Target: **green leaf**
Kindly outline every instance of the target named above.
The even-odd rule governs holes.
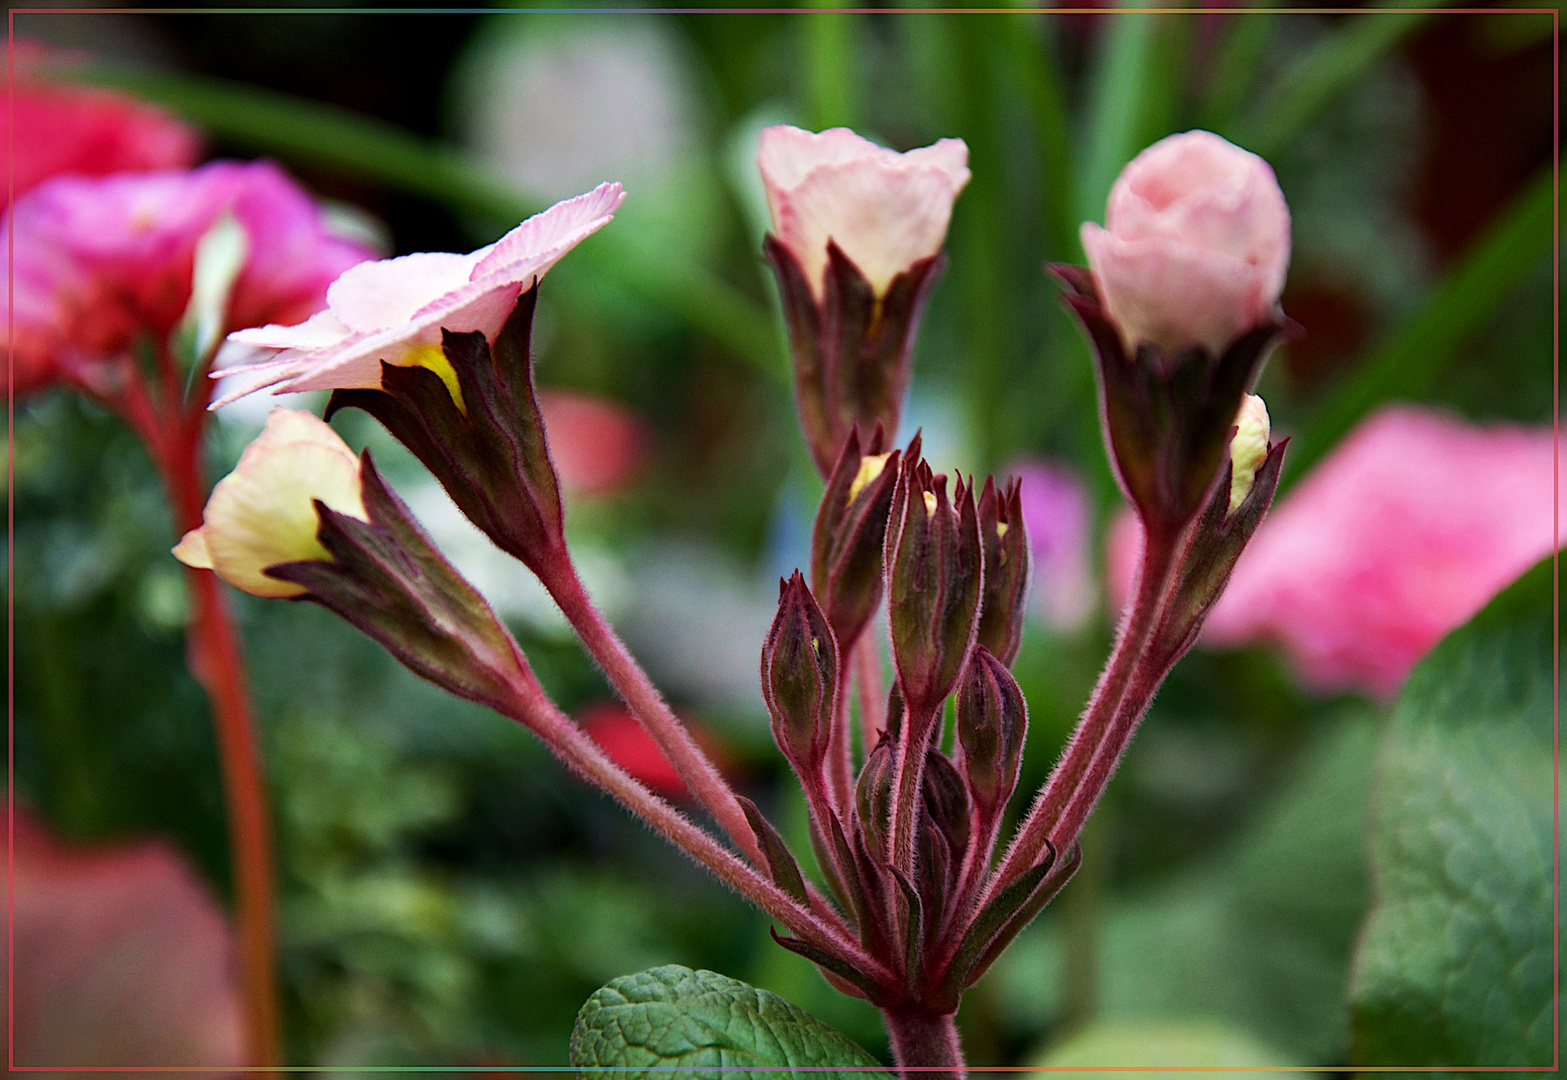
[[[593,994],[579,1012],[570,1045],[571,1063],[580,1069],[611,1068],[619,1078],[660,1077],[678,1068],[680,1076],[719,1079],[724,1068],[813,1068],[812,1078],[869,1077],[886,1071],[859,1046],[783,998],[710,971],[667,965],[616,979]]]
[[[1396,706],[1372,805],[1371,850],[1376,901],[1359,947],[1351,990],[1355,1059],[1361,1065],[1458,1066],[1549,1066],[1553,1057],[1553,628],[1551,563],[1548,559],[1529,572],[1464,627],[1451,634],[1415,669]]]
[[[1288,1064],[1279,1055],[1244,1032],[1210,1019],[1194,1019],[1176,1022],[1148,1022],[1099,1025],[1073,1035],[1044,1054],[1033,1064],[1057,1070],[1052,1080],[1103,1075],[1090,1072],[1076,1073],[1071,1069],[1147,1066],[1148,1072],[1120,1071],[1116,1080],[1149,1080],[1169,1074],[1160,1070],[1182,1069],[1182,1080],[1257,1080]],[[1187,1071],[1212,1066],[1215,1072]]]

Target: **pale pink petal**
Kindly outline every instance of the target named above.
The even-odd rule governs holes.
[[[359,333],[371,333],[393,327],[409,319],[432,299],[467,285],[478,259],[473,256],[444,253],[418,253],[378,261],[361,263],[341,275],[327,290],[327,301],[333,315],[349,330]]]
[[[792,189],[800,184],[811,170],[821,165],[839,163],[893,153],[860,136],[848,128],[840,127],[814,133],[788,125],[778,125],[762,130],[759,143],[758,166],[768,191]]]
[[[495,243],[486,256],[475,265],[470,277],[474,281],[493,276],[524,283],[535,276],[542,277],[549,268],[574,246],[609,222],[624,199],[624,191],[619,183],[603,183],[592,191],[561,202],[526,220]]]
[[[884,293],[893,278],[917,261],[936,254],[943,244],[957,192],[946,171],[934,167],[906,168],[876,158],[818,166],[784,200],[779,240],[800,256],[808,278],[819,287],[825,267],[827,241],[832,239],[860,271],[877,294]]]
[[[331,310],[322,310],[302,323],[291,326],[272,324],[237,331],[229,335],[228,340],[242,345],[274,349],[313,349],[338,344],[352,333]]]

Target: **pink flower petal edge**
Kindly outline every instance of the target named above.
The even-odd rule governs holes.
[[[609,222],[625,197],[620,183],[604,183],[589,192],[557,204],[527,220],[493,244],[468,254],[420,253],[355,266],[327,290],[327,309],[302,325],[266,325],[230,335],[229,342],[243,348],[241,362],[223,364],[213,377],[239,376],[213,408],[268,387],[277,392],[380,386],[380,363],[417,364],[419,349],[439,346],[442,330],[483,333],[492,341],[524,291],[538,281],[564,254]]]
[[[884,294],[893,279],[917,261],[937,254],[944,242],[955,200],[969,181],[966,146],[961,139],[943,139],[930,146],[901,153],[877,145],[844,127],[815,133],[782,124],[762,131],[758,159],[777,240],[795,256],[818,298],[822,295],[829,239],[855,264],[877,295]]]

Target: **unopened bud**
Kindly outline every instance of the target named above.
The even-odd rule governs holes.
[[[885,861],[887,849],[887,832],[890,826],[893,771],[893,740],[884,736],[868,757],[861,771],[856,788],[856,808],[867,852],[879,862]]]
[[[1027,725],[1026,701],[1007,667],[982,647],[975,649],[956,700],[956,726],[970,792],[981,813],[990,818],[998,818],[1014,790],[1018,778]]]
[[[310,413],[278,408],[269,414],[264,431],[244,451],[234,471],[216,485],[203,512],[203,526],[186,533],[172,553],[191,567],[213,570],[225,582],[252,595],[275,598],[297,597],[307,592],[303,586],[266,575],[269,566],[305,560],[330,560],[331,556],[318,538],[319,521],[314,501],[362,521],[368,520],[363,503],[359,460],[331,427]]]
[[[803,775],[818,769],[826,751],[831,728],[837,679],[838,653],[832,630],[799,572],[781,584],[779,609],[764,644],[761,663],[762,688],[772,720],[773,731],[779,747]]]
[[[987,478],[978,506],[979,525],[984,565],[984,591],[977,642],[1005,664],[1011,665],[1020,647],[1027,600],[1030,552],[1021,509],[1021,481],[1015,479],[1004,493],[998,491],[992,478]]]
[[[922,782],[923,805],[925,818],[940,831],[952,855],[954,864],[960,862],[968,845],[971,829],[970,812],[971,808],[970,799],[962,777],[950,759],[933,746],[927,750]]]
[[[925,462],[911,454],[905,455],[887,539],[888,609],[895,665],[913,723],[928,724],[954,686],[977,633],[983,577],[978,519],[972,489],[959,480],[952,503],[948,502],[945,476],[933,475]]]
[[[1263,399],[1259,395],[1247,394],[1243,398],[1235,420],[1236,432],[1229,443],[1232,468],[1228,513],[1233,514],[1240,506],[1252,488],[1257,472],[1268,454],[1270,434],[1269,416]]]
[[[878,426],[866,455],[862,455],[858,432],[851,432],[828,483],[816,520],[812,541],[812,585],[843,652],[851,649],[881,599],[883,583],[883,550],[889,513],[898,478],[899,452],[879,453],[883,434]]]

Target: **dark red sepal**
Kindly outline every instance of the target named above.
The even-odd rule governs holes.
[[[1006,665],[1011,665],[1020,647],[1026,610],[1030,565],[1030,550],[1021,508],[1021,481],[1015,478],[1004,492],[998,489],[992,477],[987,478],[978,503],[980,535],[983,549],[984,587],[977,643]]]
[[[764,240],[764,254],[776,276],[788,328],[801,424],[820,474],[827,478],[848,435],[856,426],[870,432],[879,422],[891,437],[897,430],[921,315],[946,262],[944,252],[918,261],[892,280],[885,295],[878,298],[859,270],[834,242],[828,243],[822,298],[818,300],[793,254],[769,234]]]
[[[374,416],[435,475],[464,514],[500,547],[537,573],[565,556],[559,483],[549,453],[532,379],[529,339],[537,295],[537,286],[523,293],[492,347],[481,333],[443,333],[443,352],[455,373],[463,401],[460,409],[442,378],[425,367],[382,364],[382,388],[335,390],[324,413],[328,419],[338,410],[354,406]]]
[[[812,541],[812,587],[845,654],[851,650],[882,597],[884,544],[893,496],[898,481],[900,454],[894,450],[885,460],[881,472],[850,497],[851,490],[865,458],[883,454],[883,430],[879,424],[863,452],[858,431],[851,432],[829,479],[816,519]]]
[[[1144,342],[1129,356],[1118,329],[1094,292],[1091,275],[1077,267],[1051,267],[1072,290],[1063,298],[1084,325],[1094,349],[1101,396],[1101,415],[1111,457],[1125,492],[1138,510],[1149,532],[1173,540],[1204,504],[1217,479],[1227,449],[1230,430],[1244,394],[1252,384],[1271,347],[1287,334],[1287,322],[1281,315],[1240,335],[1217,356],[1198,346],[1170,356]]]
[[[518,677],[531,678],[525,661],[487,603],[445,559],[415,521],[405,504],[382,482],[367,450],[361,457],[362,500],[369,522],[336,512],[317,499],[318,538],[332,559],[282,563],[266,568],[266,575],[298,584],[309,591],[298,599],[318,602],[378,642],[411,671],[458,696],[496,708],[503,708]]]

